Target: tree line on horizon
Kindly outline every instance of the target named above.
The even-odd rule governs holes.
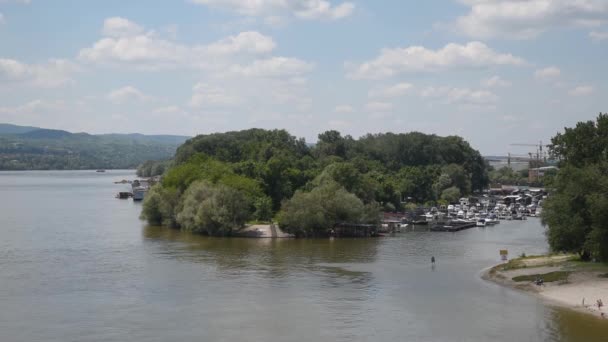
[[[85,133],[73,133],[65,131],[4,124],[0,124],[0,170],[74,170],[97,169],[132,169],[148,160],[166,160],[172,158],[178,146],[185,141],[188,137],[155,135],[150,136],[138,134],[111,134],[93,135]]]
[[[444,204],[456,202],[460,197],[485,188],[489,181],[485,160],[463,139],[456,136],[442,137],[415,132],[404,134],[369,134],[357,139],[332,130],[319,134],[318,143],[312,146],[282,130],[249,129],[242,131],[201,135],[187,141],[179,147],[172,162],[161,166],[151,163],[140,171],[153,176],[153,168],[158,167],[164,171],[162,182],[154,186],[146,196],[141,217],[153,225],[163,225],[210,235],[229,235],[246,222],[276,220],[286,231],[303,236],[321,236],[336,223],[378,223],[380,211],[403,211],[405,204]]]

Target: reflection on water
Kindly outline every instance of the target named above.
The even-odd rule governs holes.
[[[114,199],[113,194],[123,190],[124,185],[114,185],[113,181],[133,177],[132,172],[110,171],[104,174],[80,172],[20,172],[0,173],[0,198],[4,198],[0,226],[0,341],[438,341],[605,341],[608,334],[606,322],[571,311],[546,306],[533,297],[482,281],[479,277],[479,271],[498,262],[500,249],[508,249],[511,255],[544,253],[547,248],[542,228],[537,220],[506,222],[494,227],[472,229],[456,233],[431,233],[424,227],[417,227],[390,238],[317,240],[210,238],[158,227],[147,227],[137,219],[142,206],[133,202]],[[432,255],[438,259],[434,267],[429,263]]]
[[[597,340],[598,337],[602,337],[604,340],[608,340],[608,320],[597,317],[591,317],[587,314],[571,310],[560,308],[556,308],[551,311],[552,317],[548,322],[550,322],[555,333],[554,335],[556,339],[559,338],[566,341],[592,341]]]
[[[279,280],[303,272],[326,277],[329,284],[342,285],[346,283],[359,284],[369,281],[370,276],[369,272],[360,272],[345,269],[336,265],[341,264],[374,262],[379,240],[375,239],[363,240],[356,239],[348,240],[263,239],[233,238],[222,238],[208,237],[161,227],[146,226],[142,231],[146,242],[155,246],[154,254],[160,257],[204,264],[215,268],[218,277],[229,277],[246,272]]]

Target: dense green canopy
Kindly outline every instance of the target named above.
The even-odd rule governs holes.
[[[441,199],[455,201],[461,196],[483,188],[488,184],[488,178],[483,157],[460,137],[441,137],[419,133],[367,135],[359,139],[343,136],[338,131],[329,131],[319,134],[319,142],[314,146],[307,145],[303,139],[297,139],[284,130],[249,129],[243,131],[202,135],[191,139],[178,148],[174,160],[164,175],[162,183],[144,203],[145,209],[142,216],[152,223],[171,222],[174,226],[196,231],[209,232],[205,229],[186,228],[179,218],[184,208],[185,198],[191,186],[199,181],[206,181],[208,187],[225,187],[236,190],[243,197],[248,209],[247,219],[266,220],[276,216],[282,226],[289,231],[314,235],[338,222],[375,222],[382,207],[386,210],[402,210],[405,201],[422,203]],[[156,195],[165,191],[179,194],[172,213],[167,213],[164,206],[157,202]],[[161,167],[150,164],[147,169]],[[167,215],[174,218],[166,220]]]
[[[550,246],[553,250],[579,253],[584,258],[592,257],[603,260],[608,260],[608,115],[600,114],[596,121],[580,122],[573,128],[566,128],[564,132],[556,135],[552,140],[552,154],[561,159],[559,171],[550,184],[553,190],[549,198],[544,205],[543,216],[543,222],[548,226],[547,235]]]

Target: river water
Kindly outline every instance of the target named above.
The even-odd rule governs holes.
[[[598,319],[567,310],[547,306],[534,297],[485,282],[479,278],[479,271],[499,262],[499,249],[508,249],[511,255],[544,253],[548,249],[538,219],[502,223],[494,227],[476,228],[456,233],[431,233],[421,226],[390,238],[321,240],[224,239],[203,237],[162,228],[148,227],[138,219],[142,204],[114,198],[114,194],[129,188],[112,182],[135,177],[132,171],[60,171],[56,172],[0,172],[0,341],[393,341],[608,341],[608,325]],[[432,255],[438,260],[434,269],[429,262]]]

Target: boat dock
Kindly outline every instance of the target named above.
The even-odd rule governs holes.
[[[439,223],[435,224],[430,227],[430,230],[436,232],[455,232],[476,227],[476,222],[458,223],[452,223],[446,222],[444,223]]]

